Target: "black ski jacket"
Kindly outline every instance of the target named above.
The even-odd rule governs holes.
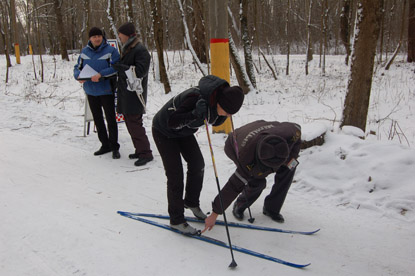
[[[197,117],[192,113],[198,100],[203,99],[207,101],[208,105],[208,123],[217,126],[221,124],[226,120],[226,116],[219,116],[217,113],[217,104],[216,95],[219,90],[229,86],[227,81],[212,75],[208,75],[201,79],[198,86],[190,88],[170,99],[159,111],[153,118],[153,128],[154,128],[167,137],[172,138],[185,137],[193,134],[204,124],[204,120]]]

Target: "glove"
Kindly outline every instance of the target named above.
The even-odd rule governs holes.
[[[119,63],[116,63],[111,66],[115,69],[115,70],[119,72],[123,72],[129,69],[130,67],[131,66]]]
[[[208,106],[207,101],[203,99],[199,99],[196,103],[195,109],[192,112],[193,115],[200,119],[204,119],[207,118],[208,112]]]

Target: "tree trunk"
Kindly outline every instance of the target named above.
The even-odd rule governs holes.
[[[108,0],[107,7],[107,11],[106,9],[108,19],[110,24],[110,33],[111,37],[115,37],[120,44],[117,33],[117,28],[115,25],[114,19],[115,17],[115,10],[114,12],[115,7],[114,0]]]
[[[287,0],[287,6],[285,24],[286,43],[286,52],[287,50],[286,57],[287,57],[286,62],[286,75],[289,75],[290,54],[290,35],[289,30],[290,32],[289,25],[290,8],[290,0]]]
[[[192,3],[193,12],[194,28],[194,33],[193,31],[194,38],[192,42],[193,43],[193,47],[200,62],[207,64],[208,62],[207,57],[206,38],[206,34],[204,22],[205,22],[203,14],[204,9],[203,6],[203,1],[197,0],[193,0]]]
[[[171,90],[171,89],[164,61],[164,53],[163,36],[164,38],[163,31],[163,23],[161,5],[161,0],[150,0],[152,8],[153,25],[154,31],[154,38],[156,46],[158,57],[158,64],[160,76],[160,80],[164,86],[165,94],[168,94]]]
[[[343,0],[343,5],[341,14],[340,19],[340,37],[344,46],[346,51],[345,64],[348,65],[351,52],[350,39],[350,19],[351,11],[350,13],[351,7],[351,0]]]
[[[244,94],[248,93],[252,90],[254,90],[247,75],[243,64],[239,57],[237,48],[230,32],[229,33],[229,51],[231,64],[235,72],[235,75],[237,79],[238,83],[238,84],[243,90]]]
[[[84,0],[84,11],[85,13],[82,24],[83,24],[83,27],[81,31],[80,47],[82,50],[83,45],[86,45],[89,39],[88,37],[88,33],[91,27],[91,17],[90,0]]]
[[[403,42],[403,36],[405,23],[406,5],[407,1],[405,0],[404,0],[402,14],[401,21],[401,25],[400,38],[396,49],[393,55],[385,67],[385,70],[389,70],[390,67],[399,51]]]
[[[36,28],[37,46],[39,53],[39,57],[41,65],[41,73],[40,71],[41,78],[41,82],[45,81],[44,80],[44,68],[42,56],[42,48],[41,27],[39,15],[37,7],[36,0],[33,0],[35,15],[36,20],[35,21]]]
[[[57,28],[59,35],[58,35],[60,39],[60,49],[62,60],[66,60],[69,61],[69,57],[67,51],[67,44],[66,31],[65,33],[66,28],[64,28],[61,8],[62,4],[60,0],[54,0],[54,8],[56,16],[56,20]]]
[[[348,84],[348,89],[345,101],[341,126],[349,125],[357,127],[365,131],[366,127],[367,118],[374,66],[374,61],[376,53],[376,48],[380,30],[382,8],[381,1],[375,0],[360,0],[359,2],[357,23],[352,58],[351,72]]]
[[[308,68],[309,60],[310,62],[313,58],[313,51],[311,43],[311,26],[312,10],[313,0],[310,0],[309,5],[309,10],[307,28],[307,48],[306,53],[305,72],[307,76],[309,72]]]
[[[415,0],[409,0],[409,6],[408,27],[408,52],[407,61],[410,62],[415,62]]]
[[[203,76],[209,75],[208,74],[205,69],[204,69],[198,56],[197,53],[193,47],[191,41],[188,28],[187,25],[184,12],[182,5],[181,0],[177,0],[177,1],[182,18],[182,22],[185,34],[184,35],[188,45],[190,51],[197,66],[201,72]],[[206,54],[205,57],[206,59]]]
[[[133,5],[133,1],[131,0],[127,0],[127,20],[135,25],[136,24],[135,19]]]
[[[9,69],[10,66],[11,68],[11,63],[9,51],[9,39],[7,35],[5,33],[5,29],[7,30],[8,15],[6,11],[6,8],[3,6],[4,2],[0,4],[0,12],[1,10],[0,17],[0,34],[3,42],[6,61],[6,74],[5,83],[8,83]]]
[[[247,0],[240,0],[241,11],[240,14],[241,32],[243,44],[246,70],[249,78],[253,86],[256,88],[256,82],[255,73],[252,55],[252,49],[249,35],[248,30],[248,5],[249,1]]]
[[[9,16],[11,27],[11,33],[10,38],[11,36],[11,42],[14,47],[17,42],[18,45],[18,36],[16,20],[16,7],[15,0],[10,0],[10,12]],[[14,52],[16,55],[15,49]]]

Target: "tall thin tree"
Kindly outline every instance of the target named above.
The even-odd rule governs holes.
[[[357,23],[352,56],[351,72],[348,83],[347,92],[344,105],[342,120],[340,126],[351,125],[359,128],[365,131],[366,127],[372,81],[372,77],[374,69],[374,61],[376,53],[376,48],[380,30],[382,8],[381,1],[377,0],[359,0],[358,5]]]
[[[249,1],[247,0],[240,0],[240,13],[241,33],[244,51],[245,65],[248,76],[253,86],[256,88],[256,80],[253,60],[252,53],[252,49],[251,42],[248,29],[248,8]]]
[[[56,16],[56,23],[57,29],[59,33],[60,43],[60,51],[62,59],[65,60],[69,61],[69,58],[67,50],[67,38],[64,26],[62,14],[62,2],[59,0],[54,0],[54,8]]]
[[[415,62],[415,0],[409,0],[409,4],[408,25],[408,52],[407,61],[410,62]]]
[[[152,9],[153,24],[154,32],[154,38],[156,46],[158,58],[158,65],[160,77],[160,81],[162,82],[164,86],[165,94],[168,94],[171,90],[170,84],[168,78],[167,72],[164,60],[164,47],[163,40],[164,36],[163,31],[163,24],[162,9],[161,0],[150,0],[151,5]]]

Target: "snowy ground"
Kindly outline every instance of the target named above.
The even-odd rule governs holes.
[[[248,95],[241,111],[233,118],[236,127],[258,119],[296,122],[302,125],[304,138],[311,138],[323,130],[329,130],[325,145],[302,151],[296,177],[282,211],[286,219],[284,225],[277,224],[261,214],[263,197],[270,191],[272,180],[261,197],[251,208],[257,225],[300,230],[322,229],[313,236],[304,236],[230,229],[234,244],[290,261],[312,264],[305,269],[300,270],[235,252],[237,267],[235,272],[228,268],[231,259],[229,250],[195,240],[146,224],[119,216],[116,210],[167,214],[165,178],[160,157],[149,134],[156,160],[141,168],[137,167],[126,157],[134,150],[124,123],[119,125],[121,160],[113,160],[109,154],[97,158],[91,154],[100,147],[95,132],[83,138],[84,95],[80,85],[72,79],[72,69],[77,56],[71,56],[71,62],[62,62],[57,56],[56,67],[52,56],[45,56],[45,83],[35,80],[31,57],[22,57],[22,64],[10,67],[9,83],[5,85],[5,57],[0,55],[0,104],[3,116],[0,127],[0,275],[176,275],[271,275],[412,275],[415,268],[415,129],[414,125],[415,95],[415,78],[413,65],[404,63],[401,56],[388,72],[376,67],[366,138],[362,140],[356,137],[357,129],[338,130],[348,73],[342,56],[327,57],[326,76],[321,76],[317,58],[311,63],[312,69],[310,76],[304,76],[303,56],[292,57],[291,74],[285,77],[285,57],[276,57],[280,78],[274,81],[262,62],[261,73],[256,76],[260,91]],[[190,56],[187,52],[183,64],[177,52],[169,55],[170,79],[174,93],[165,96],[161,85],[151,79],[149,101],[145,123],[150,131],[152,117],[170,97],[197,83],[201,76],[190,63]],[[205,130],[201,129],[197,134],[206,164],[205,182],[201,197],[201,208],[209,212],[211,202],[217,192]],[[212,139],[220,182],[223,186],[234,169],[234,164],[223,154],[224,134],[214,134]],[[207,235],[226,241],[224,228],[218,225]],[[38,79],[39,59],[35,57]],[[228,219],[234,221],[229,211]]]

